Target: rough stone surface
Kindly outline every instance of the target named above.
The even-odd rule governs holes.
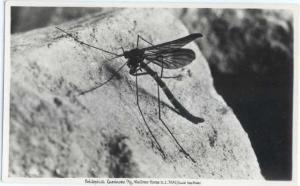
[[[178,149],[175,143],[158,119],[156,85],[151,76],[139,77],[140,103],[151,129],[167,155],[166,159],[162,158],[144,124],[136,104],[135,85],[135,77],[129,75],[128,69],[123,69],[115,79],[103,87],[85,95],[78,97],[78,91],[88,89],[108,79],[125,60],[121,58],[104,64],[105,59],[112,57],[107,54],[81,45],[51,26],[12,36],[11,45],[11,86],[9,176],[26,177],[154,177],[169,178],[262,179],[256,158],[247,135],[232,111],[215,91],[209,68],[199,49],[193,44],[186,45],[196,52],[196,61],[181,69],[163,71],[168,75],[182,75],[181,79],[169,79],[165,81],[176,97],[192,114],[205,118],[205,122],[196,125],[179,116],[165,106],[162,107],[162,116],[178,140],[186,150],[196,160],[196,164],[186,158]],[[76,34],[80,39],[95,46],[120,53],[119,47],[130,49],[135,47],[137,33],[156,44],[188,35],[187,29],[168,10],[150,9],[127,10],[96,15],[60,25],[64,29]],[[161,95],[163,102],[169,103],[165,96]],[[159,70],[153,64],[152,69]]]

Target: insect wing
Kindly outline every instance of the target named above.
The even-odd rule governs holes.
[[[145,59],[152,62],[153,63],[167,69],[174,69],[181,68],[191,63],[195,58],[195,54],[193,50],[189,49],[179,49],[181,48],[177,49],[162,50],[156,53],[148,54],[146,55]]]
[[[191,34],[185,37],[179,39],[164,43],[152,46],[145,48],[144,47],[145,52],[154,53],[158,52],[159,50],[163,50],[176,49],[180,48],[192,41],[198,38],[198,37],[202,37],[202,34],[198,33],[194,33],[196,34]]]
[[[189,64],[195,59],[195,54],[192,50],[188,49],[180,49],[184,46],[190,42],[202,36],[203,35],[199,33],[195,33],[179,39],[164,43],[152,46],[145,48],[143,48],[145,57],[147,60],[152,62],[157,65],[162,66],[165,68],[169,69],[173,69],[180,68]]]

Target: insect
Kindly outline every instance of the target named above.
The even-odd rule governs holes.
[[[76,37],[69,33],[57,27],[56,28],[63,32],[80,44],[96,49],[115,56],[108,61],[121,57],[124,57],[127,61],[117,69],[116,73],[104,82],[102,84],[81,92],[80,96],[101,87],[113,79],[115,75],[127,65],[129,68],[129,73],[135,77],[136,91],[136,100],[139,111],[146,126],[149,132],[157,145],[158,149],[165,159],[166,156],[161,146],[155,137],[146,120],[140,106],[139,101],[138,80],[138,76],[149,75],[153,77],[157,84],[158,115],[159,119],[170,134],[178,146],[180,151],[188,158],[194,162],[196,162],[184,149],[180,144],[167,125],[161,117],[161,111],[160,90],[161,88],[169,100],[175,108],[169,107],[175,112],[195,124],[204,122],[204,119],[193,115],[176,99],[170,90],[162,79],[165,78],[177,78],[175,77],[167,77],[163,76],[163,69],[176,69],[181,68],[191,63],[195,58],[194,50],[183,48],[182,47],[198,38],[202,37],[202,33],[196,33],[168,42],[156,45],[154,45],[139,35],[137,36],[136,48],[126,51],[121,47],[123,54],[118,54],[93,46],[81,41]],[[153,70],[148,65],[150,62],[161,67],[160,74]],[[149,44],[149,47],[139,48],[139,43],[140,39]]]

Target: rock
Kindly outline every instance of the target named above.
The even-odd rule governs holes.
[[[149,76],[138,77],[139,87],[139,99],[145,118],[166,155],[164,159],[146,128],[136,104],[136,96],[135,77],[130,75],[127,68],[121,70],[113,80],[104,86],[84,95],[79,96],[80,91],[89,89],[108,79],[126,60],[121,58],[106,62],[110,55],[80,44],[52,26],[13,36],[11,44],[11,88],[10,159],[9,176],[32,176],[30,167],[36,167],[35,177],[51,176],[56,177],[150,177],[171,178],[262,179],[256,157],[247,135],[232,111],[215,91],[209,68],[206,61],[195,44],[186,45],[195,51],[196,59],[189,65],[181,69],[171,70],[164,69],[164,75],[181,75],[181,79],[168,79],[164,80],[177,99],[195,116],[203,117],[206,122],[194,124],[169,109],[170,103],[161,90],[161,98],[164,103],[162,107],[162,117],[181,145],[196,162],[194,163],[181,152],[167,130],[158,120],[157,91],[155,81]],[[89,19],[84,18],[58,26],[63,29],[73,33],[81,40],[106,50],[121,53],[120,46],[127,50],[135,48],[137,33],[155,44],[172,40],[188,35],[187,28],[167,10],[157,9],[127,9],[103,14],[96,14]],[[149,65],[155,70],[159,70],[159,66]],[[141,42],[140,47],[148,45]]]
[[[190,32],[202,32],[205,37],[197,42],[202,52],[209,64],[214,80],[214,85],[217,91],[232,109],[248,134],[258,159],[263,176],[267,179],[272,180],[291,180],[293,163],[292,159],[293,135],[293,97],[294,54],[293,49],[294,41],[293,14],[292,10],[240,9],[185,9],[177,14],[188,28]]]

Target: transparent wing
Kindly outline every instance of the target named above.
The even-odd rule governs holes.
[[[145,57],[146,60],[150,61],[155,64],[161,66],[163,66],[163,68],[170,69],[174,69],[181,68],[191,63],[195,58],[195,54],[193,50],[189,49],[182,49],[178,48],[180,49],[174,49],[162,50],[152,54],[148,53]]]
[[[156,53],[158,51],[162,50],[177,49],[182,47],[192,41],[200,37],[202,37],[202,34],[200,33],[194,33],[182,38],[168,42],[156,45],[144,48],[142,49],[146,51],[144,52]]]
[[[157,65],[162,66],[165,68],[169,69],[173,69],[180,68],[189,64],[195,59],[195,54],[192,50],[188,49],[183,49],[181,48],[190,42],[202,36],[203,35],[199,33],[195,33],[179,39],[164,43],[144,48],[143,47],[145,59],[152,62]]]

